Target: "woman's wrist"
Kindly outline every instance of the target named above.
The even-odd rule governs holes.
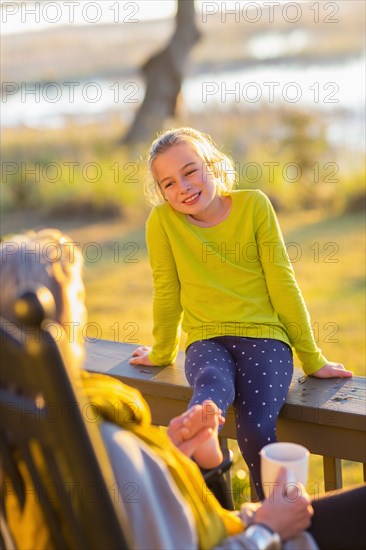
[[[282,546],[280,535],[272,530],[269,526],[263,523],[253,523],[247,528],[246,532],[247,538],[248,536],[255,546],[256,550],[281,550]]]
[[[271,527],[264,523],[260,522],[253,522],[252,525],[260,526],[267,530],[270,534],[274,534],[275,532]]]

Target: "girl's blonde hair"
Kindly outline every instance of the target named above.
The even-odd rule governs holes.
[[[207,134],[198,130],[188,127],[183,127],[166,131],[159,135],[153,142],[148,153],[148,159],[147,159],[149,171],[145,186],[145,195],[148,202],[152,205],[157,205],[163,202],[164,198],[159,184],[154,176],[153,168],[153,164],[157,157],[172,147],[179,144],[184,143],[190,144],[197,154],[207,166],[215,178],[218,191],[221,195],[229,192],[234,188],[236,181],[236,177],[234,164],[231,158],[227,155],[221,152],[211,137]]]

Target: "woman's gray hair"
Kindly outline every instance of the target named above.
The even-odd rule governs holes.
[[[21,292],[32,289],[36,285],[44,286],[50,291],[54,299],[56,311],[55,320],[61,324],[65,308],[65,289],[72,281],[74,276],[81,273],[82,265],[82,258],[80,250],[76,248],[71,239],[56,229],[46,229],[36,232],[32,231],[6,238],[0,242],[0,315],[10,321],[16,323],[16,317],[14,311],[14,305]]]

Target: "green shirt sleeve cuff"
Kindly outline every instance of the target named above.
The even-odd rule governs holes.
[[[307,375],[310,375],[319,370],[329,361],[320,353],[319,354],[315,354],[315,358],[302,363],[302,367],[304,371]]]
[[[169,358],[163,359],[163,361],[161,357],[156,356],[156,355],[153,350],[148,356],[148,357],[155,367],[156,366],[166,366],[171,365],[175,362],[176,356],[172,356]]]

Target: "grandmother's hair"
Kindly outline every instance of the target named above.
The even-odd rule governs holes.
[[[216,179],[216,183],[219,194],[225,194],[232,190],[236,182],[235,168],[232,159],[227,155],[221,152],[211,137],[207,134],[198,130],[188,127],[183,127],[166,131],[159,135],[153,142],[149,150],[147,159],[149,171],[145,186],[145,195],[148,202],[152,205],[160,204],[164,199],[160,186],[154,177],[153,164],[157,157],[172,147],[179,144],[184,143],[190,144],[198,155],[207,166]]]
[[[52,293],[55,303],[56,314],[54,320],[61,323],[67,300],[65,291],[72,282],[75,276],[81,275],[82,265],[82,257],[81,252],[74,244],[70,238],[56,229],[45,229],[36,232],[32,231],[4,238],[0,243],[0,264],[1,268],[0,287],[0,314],[8,320],[17,323],[14,313],[14,305],[21,292],[29,290],[37,284],[45,287]]]

